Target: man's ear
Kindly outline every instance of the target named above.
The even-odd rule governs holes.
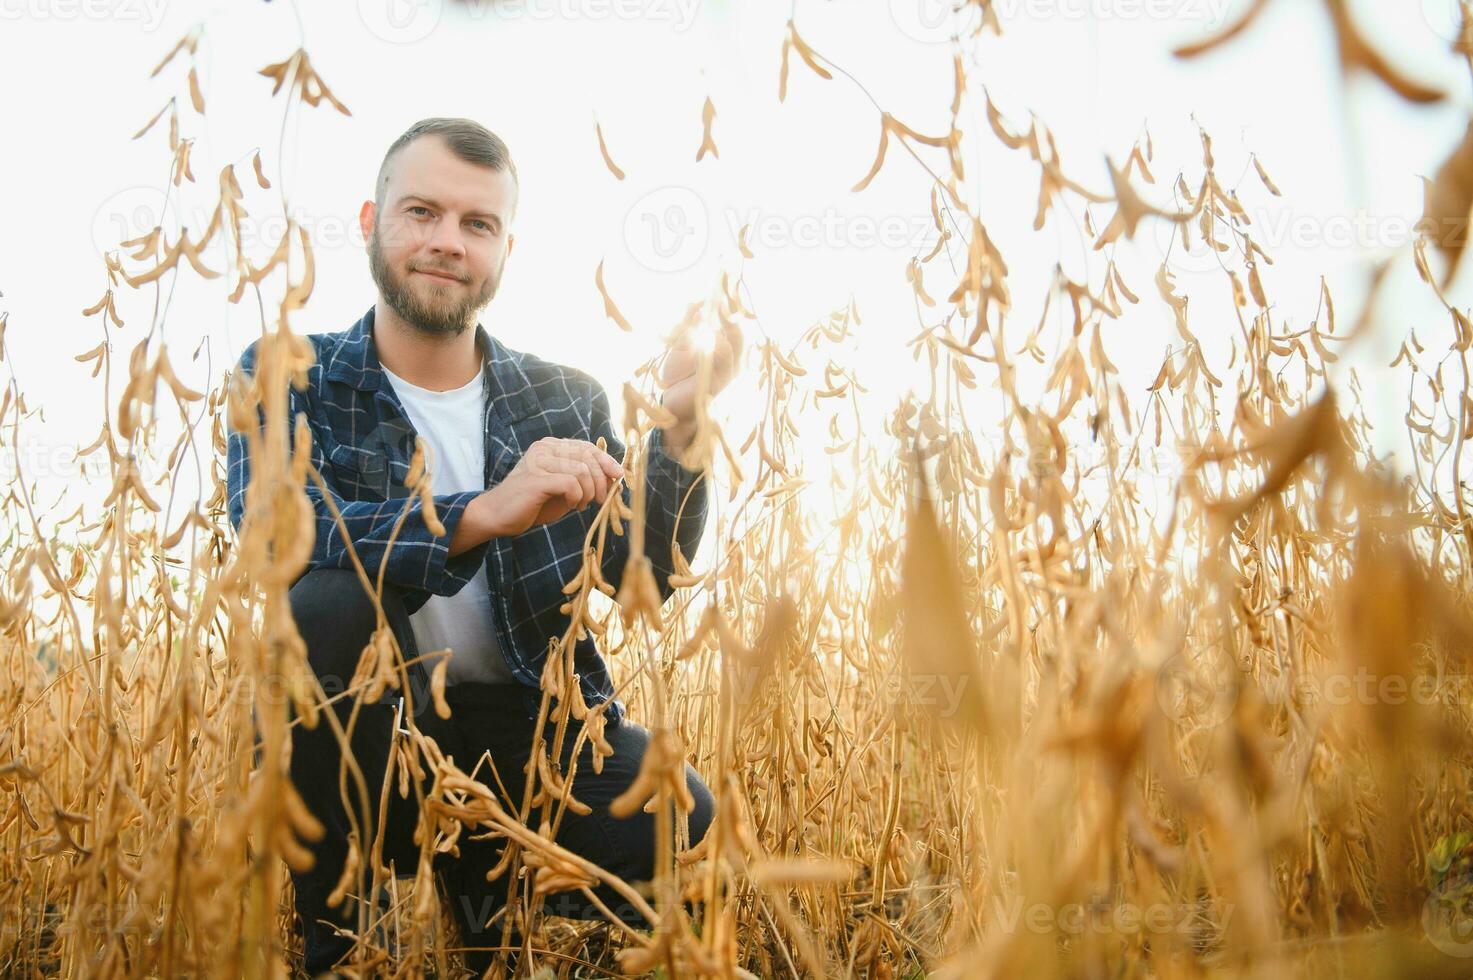
[[[360,229],[366,243],[371,239],[376,217],[376,206],[373,200],[366,200],[360,209],[359,217]]]
[[[508,232],[507,237],[507,242],[506,257],[509,257],[514,246],[515,238],[514,233]]]

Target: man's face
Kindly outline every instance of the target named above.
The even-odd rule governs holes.
[[[371,272],[382,298],[406,323],[430,335],[456,335],[475,325],[476,315],[494,298],[513,239],[508,227],[518,191],[510,173],[467,162],[455,156],[438,135],[423,136],[403,148],[390,162],[382,210],[372,202],[365,203],[360,218],[367,236]]]

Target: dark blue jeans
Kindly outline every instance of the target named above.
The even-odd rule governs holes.
[[[325,718],[314,729],[292,726],[291,778],[309,808],[327,829],[322,839],[308,845],[317,860],[310,872],[292,874],[305,949],[304,966],[310,975],[328,969],[352,948],[351,941],[335,934],[328,921],[353,929],[358,918],[352,896],[334,911],[325,901],[342,874],[351,823],[340,791],[341,751]],[[656,815],[639,810],[623,820],[608,813],[608,805],[634,781],[650,738],[650,731],[627,719],[604,730],[615,752],[595,774],[590,744],[582,745],[572,786],[575,797],[593,809],[590,814],[563,813],[557,843],[631,882],[653,878]],[[425,670],[414,670],[415,723],[468,773],[487,751],[515,805],[520,808],[534,722],[527,719],[518,688],[462,683],[446,690],[453,717],[442,721],[430,706]],[[304,574],[290,589],[291,608],[312,667],[329,697],[347,688],[376,621],[372,602],[352,570],[316,569]],[[436,873],[467,947],[497,946],[501,939],[501,921],[486,925],[506,901],[508,877],[487,883],[484,875],[498,862],[505,839],[470,840],[486,828],[466,828],[458,842],[460,856],[438,855]],[[396,707],[387,703],[361,705],[349,745],[369,787],[366,807],[349,778],[347,796],[361,825],[367,812],[364,840],[373,840],[380,788],[384,782]],[[420,853],[411,836],[417,819],[416,795],[402,800],[393,785],[384,825],[383,860],[400,874],[411,874]],[[685,778],[697,805],[688,818],[692,846],[703,838],[714,816],[713,795],[688,763]],[[402,599],[386,585],[383,600],[386,617],[407,660],[418,654]],[[580,890],[547,896],[544,908],[553,914],[582,919],[606,918]],[[636,927],[646,924],[619,894],[602,884],[591,891],[615,914]],[[568,772],[581,724],[570,720],[563,744],[561,772]],[[491,952],[467,952],[467,966],[480,972],[490,963]],[[501,798],[495,777],[484,761],[476,775]],[[346,727],[352,696],[339,701],[333,709]],[[352,894],[367,894],[367,873]],[[555,726],[549,724],[543,735],[550,745]]]

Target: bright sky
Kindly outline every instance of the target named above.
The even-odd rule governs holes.
[[[904,265],[931,244],[928,174],[896,146],[866,191],[849,190],[868,171],[879,137],[878,104],[923,133],[944,134],[952,86],[951,53],[937,0],[803,0],[792,5],[711,0],[521,0],[513,3],[374,0],[340,4],[195,2],[154,0],[0,0],[0,75],[6,178],[0,186],[0,308],[10,312],[6,359],[31,407],[44,406],[45,426],[29,423],[22,468],[42,482],[41,506],[76,474],[66,450],[93,442],[102,421],[102,389],[73,358],[100,342],[100,322],[79,315],[107,286],[101,253],[165,220],[199,232],[215,205],[219,170],[232,161],[260,233],[246,246],[260,263],[282,232],[282,192],[314,240],[318,286],[296,330],[344,330],[376,300],[355,218],[390,141],[423,116],[471,116],[509,143],[522,180],[516,250],[482,323],[511,346],[592,371],[619,405],[619,387],[692,301],[709,294],[723,269],[743,272],[760,323],[749,325],[749,347],[764,333],[787,346],[818,318],[855,300],[863,320],[856,345],[840,356],[876,394],[871,425],[916,378],[903,344],[920,329]],[[1302,328],[1315,316],[1321,274],[1328,278],[1344,324],[1354,321],[1370,256],[1399,256],[1379,331],[1361,358],[1386,365],[1412,326],[1425,343],[1447,335],[1438,308],[1415,282],[1409,248],[1422,185],[1459,139],[1469,113],[1468,78],[1446,50],[1452,0],[1353,4],[1368,33],[1408,72],[1453,93],[1447,106],[1414,110],[1360,79],[1345,89],[1335,74],[1328,24],[1319,4],[1280,2],[1238,43],[1193,64],[1172,60],[1170,46],[1206,34],[1245,7],[1243,0],[997,0],[1005,35],[982,41],[965,112],[968,188],[1013,269],[1009,342],[1017,346],[1035,322],[1053,263],[1084,276],[1082,233],[1060,209],[1034,234],[1037,169],[1023,154],[1004,151],[982,123],[980,85],[1019,129],[1033,112],[1052,129],[1070,175],[1106,191],[1105,153],[1121,162],[1148,125],[1161,194],[1182,169],[1194,184],[1202,160],[1194,118],[1215,137],[1220,171],[1261,225],[1259,241],[1277,261],[1264,277],[1282,318]],[[260,330],[255,302],[227,303],[231,282],[188,274],[164,277],[165,338],[186,383],[209,386]],[[1148,226],[1116,256],[1142,307],[1106,330],[1106,348],[1141,404],[1173,333],[1150,280],[1162,258],[1165,233]],[[1194,325],[1221,366],[1230,334],[1224,278],[1178,251],[1171,267],[1194,302]],[[353,116],[286,103],[257,71],[300,47]],[[178,98],[197,182],[163,200],[168,177],[167,119],[138,142],[129,138],[171,98]],[[779,51],[790,10],[807,42],[854,76],[821,80],[793,56],[786,103],[777,102]],[[198,61],[206,115],[189,110],[184,57],[150,80],[155,63],[195,23],[205,26]],[[119,295],[126,327],[116,339],[113,411],[130,347],[146,332],[156,298],[152,289]],[[735,443],[761,411],[746,395],[750,371],[719,403]],[[1390,439],[1406,393],[1362,374]],[[638,332],[627,336],[604,316],[593,273],[602,259],[608,288]],[[706,97],[715,103],[718,158],[695,162]],[[1256,151],[1285,196],[1272,199],[1253,175],[1248,153]],[[627,180],[614,180],[597,153],[595,118]],[[251,179],[250,156],[259,148],[274,188],[262,192]],[[753,260],[740,257],[734,233],[750,222]],[[204,339],[211,359],[188,360]],[[266,296],[271,321],[280,276]],[[822,460],[822,429],[808,451]],[[1096,285],[1105,264],[1088,256]],[[219,245],[205,259],[223,269]],[[1467,276],[1453,298],[1467,304]]]

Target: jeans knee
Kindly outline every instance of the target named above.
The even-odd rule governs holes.
[[[371,630],[374,619],[374,608],[370,598],[354,569],[316,568],[308,571],[298,578],[289,591],[289,601],[292,613],[300,632],[313,627],[350,628],[360,625],[366,626]]]
[[[289,601],[293,619],[307,649],[310,664],[329,696],[344,690],[351,681],[364,648],[369,642],[377,623],[377,614],[373,600],[354,569],[316,568],[302,575],[289,589]],[[386,585],[381,599],[389,624],[408,622],[398,590]],[[402,649],[407,638],[398,636]]]
[[[715,810],[715,799],[709,788],[694,768],[687,764],[687,786],[694,800],[695,806],[688,815],[689,837],[690,846],[694,847],[702,841],[714,820]]]

